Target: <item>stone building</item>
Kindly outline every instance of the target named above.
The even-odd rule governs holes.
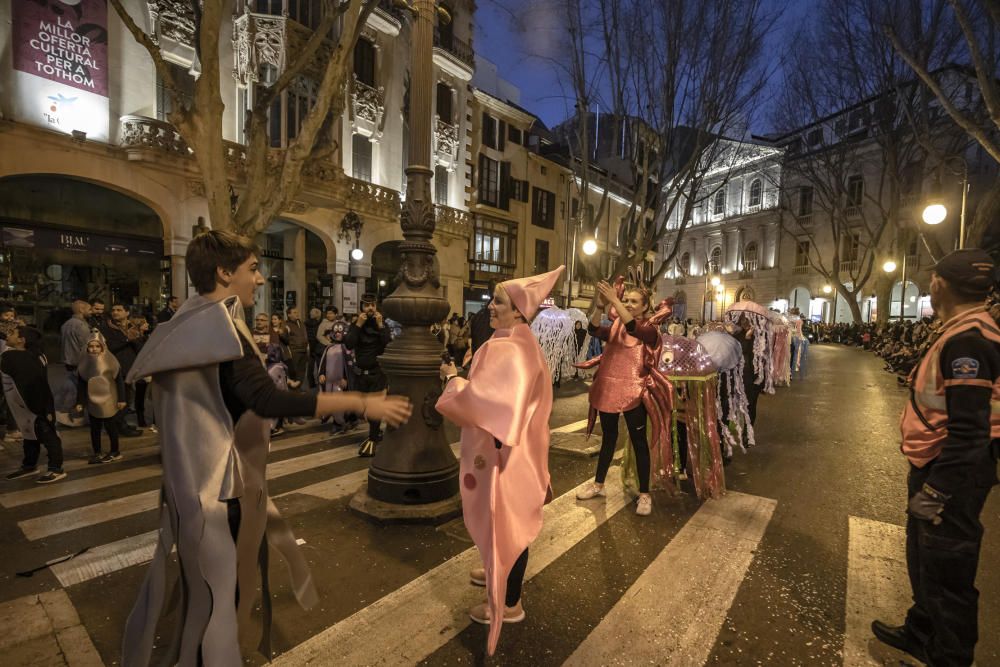
[[[0,0],[0,221],[4,278],[0,298],[14,300],[22,317],[41,326],[50,339],[56,334],[70,296],[79,294],[157,311],[167,295],[189,295],[184,258],[187,243],[209,217],[203,189],[191,152],[166,120],[171,103],[146,52],[137,44],[106,0],[86,0],[55,13],[51,4]],[[260,236],[267,282],[258,301],[259,310],[282,311],[293,302],[305,307],[333,302],[349,311],[362,291],[391,292],[398,266],[399,221],[408,135],[405,110],[410,52],[408,21],[386,0],[373,12],[354,52],[354,71],[346,105],[332,120],[340,148],[322,165],[310,170],[296,199]],[[448,8],[452,21],[437,26],[433,59],[436,75],[432,164],[439,222],[435,237],[446,292],[454,310],[461,310],[471,227],[467,207],[470,178],[473,1],[453,0]],[[318,23],[321,3],[311,0],[233,0],[220,42],[225,136],[236,198],[241,191],[245,111],[253,101],[254,81],[279,76]],[[193,86],[196,69],[190,3],[179,0],[126,0],[125,6],[140,27],[158,38],[164,56],[185,86]],[[268,121],[271,146],[280,149],[296,134],[314,89],[317,72],[309,70],[273,104]]]

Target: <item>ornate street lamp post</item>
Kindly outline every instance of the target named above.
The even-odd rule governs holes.
[[[431,94],[434,89],[432,54],[434,18],[437,12],[435,0],[413,0],[408,7],[411,13],[411,76],[409,120],[410,130],[406,198],[400,217],[404,240],[400,245],[401,265],[397,278],[398,288],[382,302],[386,314],[403,325],[403,334],[394,340],[380,359],[392,392],[409,395],[415,407],[409,423],[388,433],[376,451],[366,484],[351,501],[351,508],[381,520],[437,521],[456,515],[460,510],[458,495],[458,463],[445,438],[442,418],[433,407],[440,392],[439,369],[443,346],[430,332],[430,325],[443,320],[451,308],[440,292],[439,267],[435,248],[431,241],[435,228],[435,209],[431,196]]]

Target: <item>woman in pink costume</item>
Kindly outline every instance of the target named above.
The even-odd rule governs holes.
[[[666,391],[650,391],[660,378],[656,368],[661,341],[657,323],[650,318],[650,300],[648,291],[638,287],[626,287],[621,294],[609,282],[601,281],[597,286],[595,305],[603,305],[607,313],[613,308],[617,315],[611,326],[600,326],[601,309],[594,307],[588,329],[590,335],[606,342],[598,373],[589,392],[591,409],[599,414],[602,430],[602,442],[594,483],[578,492],[577,498],[583,500],[605,496],[604,482],[612,460],[618,436],[619,414],[624,415],[635,456],[639,491],[636,513],[643,516],[651,514],[652,502],[649,492],[650,476],[650,449],[646,433],[647,419],[653,411],[655,437],[660,438],[669,407],[660,404],[659,398],[670,399],[669,383],[665,383]]]
[[[563,265],[553,272],[504,282],[497,287],[488,309],[494,335],[475,352],[467,379],[460,378],[452,361],[441,366],[441,373],[446,385],[436,410],[461,427],[461,491],[465,524],[480,553],[484,568],[472,572],[473,583],[486,584],[489,601],[470,610],[471,619],[489,625],[488,654],[494,654],[502,624],[522,621],[526,617],[519,597],[528,559],[528,546],[540,532],[549,483],[548,460],[550,415],[553,401],[550,375],[542,352],[528,325],[564,270]]]

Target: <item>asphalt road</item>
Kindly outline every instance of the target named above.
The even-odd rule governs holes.
[[[527,621],[505,626],[496,656],[485,657],[485,627],[465,623],[461,604],[482,594],[460,582],[471,545],[460,519],[437,527],[374,524],[348,510],[349,495],[330,490],[329,483],[363,471],[368,461],[350,455],[363,432],[328,442],[299,431],[277,442],[270,464],[288,467],[269,482],[272,496],[300,539],[320,591],[321,605],[310,611],[299,610],[289,592],[286,574],[275,558],[272,582],[274,609],[273,646],[288,664],[303,664],[309,648],[316,664],[497,664],[520,665],[611,664],[810,665],[899,664],[902,655],[869,642],[856,631],[876,611],[904,613],[906,592],[898,586],[901,527],[904,522],[906,462],[898,450],[897,422],[906,394],[871,354],[838,346],[813,346],[807,378],[760,400],[756,447],[726,468],[728,498],[701,504],[689,496],[672,498],[655,491],[653,515],[637,517],[629,500],[573,501],[572,489],[592,476],[595,461],[553,451],[550,461],[555,496],[564,496],[547,509],[546,530],[533,550],[523,596]],[[83,573],[46,570],[26,579],[12,573],[91,546],[89,556],[124,549],[156,527],[156,513],[141,503],[158,488],[155,450],[131,456],[126,443],[126,460],[117,466],[83,467],[72,471],[70,481],[94,478],[95,488],[59,497],[17,496],[35,486],[26,480],[0,486],[0,540],[4,544],[0,603],[49,590],[64,588],[105,664],[117,664],[122,627],[146,568],[140,556],[131,566],[105,557]],[[981,592],[979,666],[1000,665],[1000,493],[994,492],[982,517],[986,532],[978,583]],[[560,389],[550,424],[555,428],[586,419],[586,386],[573,382]],[[252,638],[243,646],[248,664],[264,664]],[[159,636],[169,639],[175,614],[167,613]],[[1,620],[0,635],[17,632],[16,619]]]

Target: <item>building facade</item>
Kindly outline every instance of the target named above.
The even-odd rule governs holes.
[[[0,218],[4,287],[0,297],[17,302],[19,314],[54,337],[71,297],[79,295],[156,311],[168,295],[190,295],[184,262],[187,244],[196,232],[210,224],[203,186],[189,148],[166,120],[172,104],[146,51],[138,45],[106,0],[84,0],[64,11],[52,4],[0,0]],[[293,303],[303,307],[332,303],[351,311],[363,291],[392,292],[398,267],[399,211],[404,192],[408,142],[407,113],[410,46],[408,21],[386,0],[372,13],[354,52],[354,69],[344,108],[331,113],[330,124],[339,149],[306,172],[302,189],[290,206],[257,238],[263,250],[262,270],[268,282],[258,299],[258,310],[282,311]],[[439,223],[435,237],[446,294],[454,309],[461,311],[471,228],[467,208],[470,179],[473,2],[464,0],[449,5],[450,21],[437,25],[433,55],[435,70],[433,148],[427,164],[433,169]],[[321,3],[311,0],[234,0],[220,40],[221,94],[225,106],[224,129],[234,198],[242,192],[243,128],[258,85],[274,79],[300,50],[320,20]],[[127,0],[124,4],[139,27],[155,37],[182,86],[192,90],[197,69],[189,3],[176,0]],[[274,102],[267,116],[271,147],[281,149],[293,138],[311,103],[319,70],[308,70]]]

